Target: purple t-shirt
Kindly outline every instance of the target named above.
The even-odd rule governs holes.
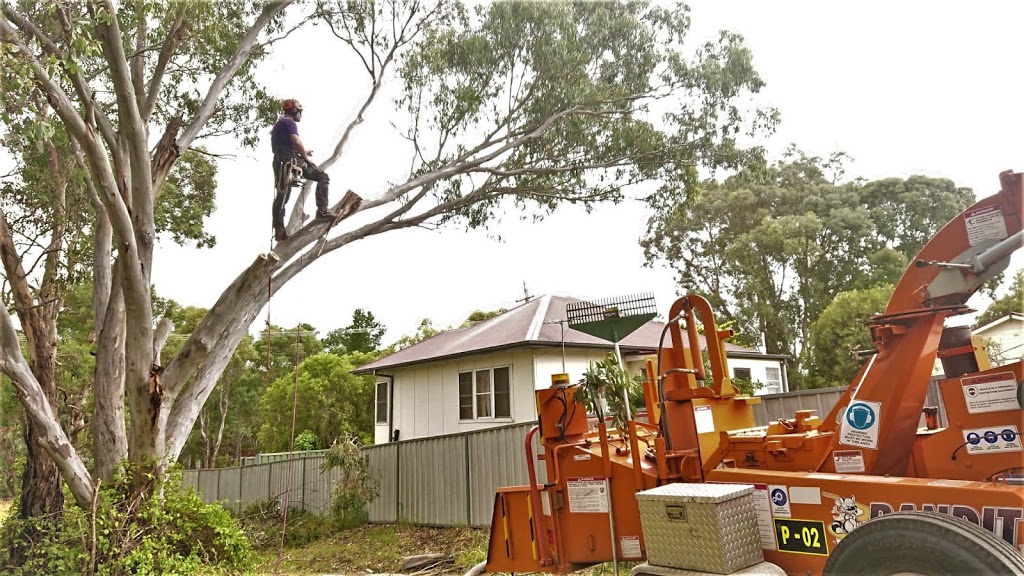
[[[294,134],[298,134],[297,124],[294,119],[288,116],[282,116],[275,124],[272,130],[272,147],[276,149],[278,147],[294,149],[290,135]]]

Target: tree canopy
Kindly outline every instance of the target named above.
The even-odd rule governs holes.
[[[975,327],[981,327],[1013,312],[1024,314],[1024,270],[1019,270],[1014,276],[1009,286],[1007,293],[1002,296],[997,298],[980,314],[975,322]]]
[[[797,389],[802,375],[799,360],[810,337],[811,326],[840,293],[852,289],[867,289],[898,280],[908,262],[931,235],[973,201],[973,193],[947,180],[915,176],[905,180],[891,179],[869,182],[858,180],[840,181],[846,171],[846,156],[838,153],[827,159],[810,157],[791,147],[783,159],[769,166],[750,166],[722,181],[710,180],[702,183],[698,200],[653,212],[648,233],[642,241],[649,266],[659,262],[675,270],[681,289],[704,295],[739,334],[747,334],[748,341],[763,342],[767,353],[791,355],[789,378]],[[892,226],[894,220],[906,222],[906,226]]]

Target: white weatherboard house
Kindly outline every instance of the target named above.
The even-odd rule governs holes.
[[[989,341],[994,347],[989,351],[994,364],[1003,365],[1016,362],[1024,356],[1024,313],[1012,312],[1000,318],[973,330],[973,334]]]
[[[549,387],[552,374],[566,372],[574,383],[581,379],[590,362],[600,360],[615,348],[612,343],[570,328],[565,324],[567,304],[579,300],[558,296],[542,296],[489,320],[440,334],[359,368],[353,373],[376,375],[375,443],[439,436],[537,420],[533,390]],[[764,354],[726,342],[728,362],[733,376],[747,378],[767,384],[758,394],[788,392],[784,362],[787,356]],[[651,320],[618,343],[627,369],[632,374],[643,374],[645,358],[656,354],[664,323]]]

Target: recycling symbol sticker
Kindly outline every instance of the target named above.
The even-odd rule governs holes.
[[[881,403],[863,400],[854,400],[847,407],[843,416],[841,430],[840,443],[858,447],[876,449],[878,444],[878,438],[880,431],[880,421]]]

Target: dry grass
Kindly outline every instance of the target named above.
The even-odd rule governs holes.
[[[487,529],[418,527],[400,524],[396,525],[369,525],[342,531],[304,545],[286,548],[278,570],[277,546],[268,546],[260,551],[261,565],[256,569],[259,574],[274,574],[292,576],[358,575],[397,573],[405,557],[420,554],[441,553],[453,558],[456,564],[451,574],[460,575],[476,564],[485,560],[488,541]],[[611,576],[615,573],[611,562],[576,572],[580,576]],[[619,563],[619,576],[627,576],[633,564]]]
[[[292,576],[335,574],[359,575],[397,572],[406,556],[433,553],[445,554],[456,560],[459,575],[486,558],[487,531],[469,528],[432,528],[403,525],[369,525],[346,530],[305,545],[285,548],[278,572],[277,547],[269,547],[260,551],[261,566],[256,570],[262,574],[286,574]]]

